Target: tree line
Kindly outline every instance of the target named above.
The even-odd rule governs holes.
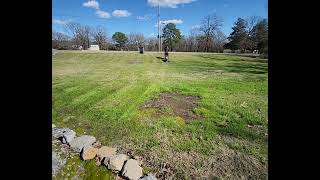
[[[268,54],[268,21],[259,17],[254,16],[246,19],[238,18],[232,27],[232,31],[228,37],[221,30],[223,22],[221,18],[214,14],[202,18],[200,25],[196,28],[191,29],[188,36],[183,36],[175,24],[171,23],[166,24],[162,29],[161,37],[162,41],[162,47],[168,46],[170,51],[193,52],[216,52],[220,53],[225,52],[236,52],[240,53],[253,52],[263,54]],[[158,41],[157,37],[145,38],[142,33],[133,32],[128,34],[121,32],[115,32],[109,39],[106,28],[101,26],[93,27],[72,22],[65,25],[65,28],[69,35],[57,32],[52,32],[52,48],[57,49],[88,49],[91,44],[98,44],[101,50],[128,50],[133,51],[137,50],[139,46],[143,46],[146,51],[158,51]]]

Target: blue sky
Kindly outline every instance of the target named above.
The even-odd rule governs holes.
[[[52,0],[52,27],[53,31],[65,32],[64,24],[68,22],[76,22],[92,26],[100,25],[106,27],[109,38],[115,31],[120,31],[125,33],[136,32],[141,32],[147,37],[156,37],[157,33],[157,29],[156,25],[157,21],[157,7],[153,7],[160,1],[161,9],[160,8],[161,20],[165,23],[174,22],[181,31],[183,35],[188,35],[193,27],[195,27],[200,24],[202,18],[207,15],[214,13],[223,19],[223,24],[222,31],[227,35],[229,35],[232,29],[231,28],[238,17],[246,18],[250,16],[259,16],[263,18],[268,18],[268,12],[267,7],[268,1],[266,0]]]

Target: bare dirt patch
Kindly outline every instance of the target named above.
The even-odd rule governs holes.
[[[156,109],[156,114],[160,116],[161,115],[168,115],[179,116],[181,117],[188,122],[199,119],[202,117],[193,112],[193,111],[197,106],[199,99],[199,97],[195,96],[187,96],[176,93],[161,93],[159,97],[159,98],[152,100],[148,102],[144,105],[144,108],[151,108]]]

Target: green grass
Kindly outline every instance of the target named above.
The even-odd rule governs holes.
[[[77,179],[92,180],[115,180],[114,176],[111,171],[107,170],[106,167],[102,166],[96,166],[96,164],[94,160],[86,161],[82,161],[80,157],[78,156],[74,156],[68,160],[64,168],[60,170],[58,174],[52,178],[55,180],[66,179],[71,179],[77,177],[79,178]]]
[[[194,171],[191,167],[205,162],[195,162],[187,167],[180,166],[182,162],[172,160],[172,156],[181,153],[193,153],[202,158],[217,156],[217,150],[225,145],[232,150],[257,159],[263,166],[263,171],[267,171],[267,142],[264,134],[267,130],[268,108],[268,64],[267,60],[236,56],[199,53],[174,53],[170,55],[171,63],[164,63],[156,57],[161,55],[156,53],[147,53],[142,55],[135,53],[88,53],[64,52],[56,54],[53,58],[53,78],[52,82],[53,94],[52,118],[54,124],[74,129],[79,135],[84,133],[93,135],[104,144],[109,145],[129,146],[142,156],[147,155],[154,157],[154,162],[145,163],[148,169],[155,171],[153,164],[164,162],[174,164],[178,174],[182,172],[182,176],[189,177],[192,173],[197,175],[211,170],[204,167]],[[162,92],[173,92],[200,97],[199,106],[193,111],[202,116],[201,120],[191,122],[186,124],[182,118],[168,115],[158,117],[153,115],[155,111],[142,109],[144,103],[158,96]],[[237,139],[240,143],[215,143],[218,137],[231,136]],[[255,126],[260,125],[262,129],[248,128],[248,124]],[[132,64],[132,60],[142,60],[142,64]],[[170,113],[172,109],[165,109]],[[261,174],[267,172],[257,172]]]

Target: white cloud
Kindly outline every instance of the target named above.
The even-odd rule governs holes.
[[[53,22],[54,24],[63,25],[64,25],[70,22],[72,20],[62,20],[54,19]]]
[[[96,12],[95,13],[99,16],[97,17],[104,18],[109,18],[111,17],[109,13],[106,11],[101,10],[98,2],[94,0],[90,0],[82,4],[85,7],[92,8],[96,9]]]
[[[193,30],[200,29],[200,25],[195,25],[190,28]]]
[[[151,6],[158,6],[158,4],[162,7],[178,8],[177,7],[177,5],[182,4],[186,4],[190,3],[194,1],[197,1],[195,0],[148,0],[148,4]]]
[[[160,21],[161,24],[169,24],[167,23],[179,24],[183,23],[183,21],[179,19],[180,20],[176,19],[170,19],[172,20],[168,20]]]
[[[171,23],[175,24],[179,24],[183,23],[183,21],[179,19],[170,19],[172,20],[168,20],[160,21],[160,24],[161,26],[164,25]],[[158,27],[158,25],[156,22],[155,27]]]
[[[137,16],[136,19],[140,20],[145,21],[149,20],[151,18],[151,14],[146,14],[143,16]]]
[[[83,3],[84,8],[85,7],[94,8],[98,10],[99,8],[99,3],[97,1],[93,0],[89,0],[88,2]]]
[[[108,12],[100,10],[97,10],[96,13],[100,18],[110,18],[110,14]]]
[[[118,17],[127,17],[131,15],[131,13],[126,10],[114,10],[112,13],[113,16]]]

